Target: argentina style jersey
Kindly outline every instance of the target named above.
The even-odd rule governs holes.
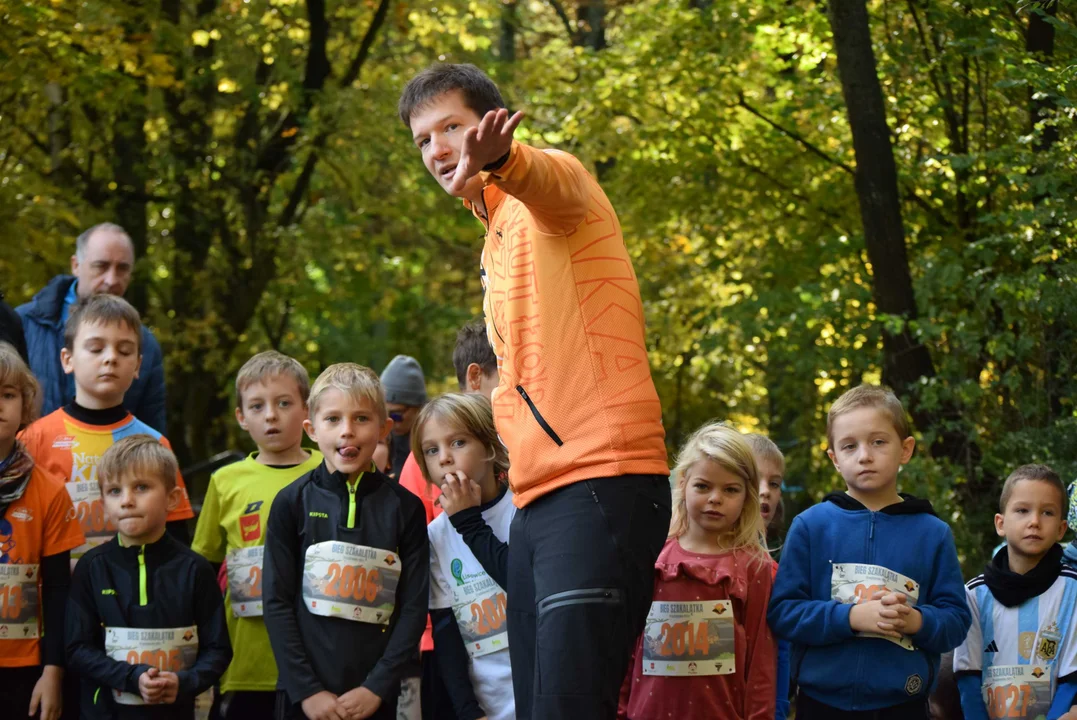
[[[1046,591],[1016,606],[1008,607],[997,601],[980,574],[966,584],[966,596],[973,620],[967,638],[954,652],[954,672],[960,687],[972,674],[978,677],[982,707],[966,707],[974,703],[970,693],[962,692],[962,704],[966,717],[1002,717],[1037,719],[1058,715],[1049,711],[1061,680],[1074,680],[1068,677],[1077,671],[1077,642],[1074,637],[1074,616],[1077,612],[1077,570],[1063,565],[1060,575]]]

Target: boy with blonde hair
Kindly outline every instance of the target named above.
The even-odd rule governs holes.
[[[774,634],[793,643],[792,673],[798,680],[797,720],[927,720],[928,697],[938,674],[940,655],[959,645],[971,624],[954,542],[948,525],[937,517],[928,501],[897,493],[898,470],[910,460],[915,444],[902,404],[889,388],[864,384],[845,393],[830,408],[827,423],[828,455],[847,484],[847,492],[834,492],[794,519],[786,538],[767,616]]]
[[[418,498],[375,468],[372,459],[375,448],[391,429],[381,385],[374,371],[350,362],[329,366],[312,385],[304,428],[324,456],[321,464],[278,493],[270,511],[264,561],[264,614],[279,672],[277,718],[319,720],[394,720],[400,683],[423,632],[428,605],[429,555],[424,510]]]
[[[221,680],[216,716],[222,718],[271,718],[275,708],[277,672],[263,616],[262,575],[264,546],[270,507],[278,492],[322,463],[321,453],[305,451],[301,446],[309,392],[309,375],[299,362],[274,350],[253,355],[241,368],[236,379],[236,418],[241,428],[249,434],[258,449],[247,458],[216,471],[211,478],[191,548],[213,563],[225,563],[228,581],[225,599],[228,631],[236,656]]]
[[[1066,492],[1059,475],[1046,465],[1023,465],[1008,477],[1001,492],[999,513],[995,517],[996,533],[1007,541],[986,566],[983,573],[966,584],[966,597],[972,613],[972,626],[963,644],[954,652],[953,667],[964,715],[969,720],[1008,717],[1046,718],[1050,720],[1077,718],[1077,644],[1073,622],[1077,611],[1077,571],[1063,564],[1063,550],[1059,543],[1066,531]]]
[[[102,718],[160,718],[192,720],[196,697],[216,683],[232,658],[221,596],[211,564],[165,532],[167,516],[181,500],[175,456],[153,436],[140,434],[126,437],[110,447],[99,462],[97,478],[104,501],[104,511],[118,531],[113,539],[88,551],[75,568],[67,617],[67,659],[72,671],[81,676],[80,707],[83,720]]]
[[[32,424],[21,437],[28,451],[43,468],[64,478],[87,542],[72,552],[72,559],[77,561],[89,548],[109,542],[117,529],[108,522],[98,484],[97,467],[107,449],[124,437],[136,434],[149,434],[170,450],[168,439],[123,408],[124,395],[140,372],[142,347],[141,321],[137,310],[121,297],[97,293],[74,305],[66,324],[61,360],[65,372],[75,375],[75,396],[72,401]],[[169,531],[183,543],[190,541],[185,521],[194,517],[182,477],[176,472],[177,502],[168,515]]]

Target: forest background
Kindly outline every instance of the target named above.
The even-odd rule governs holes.
[[[313,375],[332,362],[352,359],[380,370],[397,352],[417,356],[433,389],[452,389],[451,351],[457,327],[481,313],[480,225],[428,176],[395,109],[400,90],[412,75],[433,61],[475,62],[498,81],[511,107],[528,112],[518,138],[575,152],[596,173],[619,213],[644,294],[650,356],[672,451],[700,424],[713,417],[771,434],[788,456],[789,515],[842,484],[825,455],[825,410],[840,393],[863,380],[888,382],[903,396],[914,422],[920,449],[901,477],[903,490],[928,497],[954,530],[966,573],[976,573],[996,539],[991,524],[1001,480],[1019,463],[1048,462],[1070,480],[1077,476],[1077,293],[1075,289],[1077,18],[1072,4],[1023,0],[751,0],[128,0],[0,0],[0,283],[13,305],[28,300],[54,273],[67,271],[76,234],[95,222],[116,221],[129,230],[139,259],[129,298],[143,313],[165,349],[170,439],[185,466],[226,449],[249,449],[231,414],[233,374],[251,353],[272,347],[299,358]]]

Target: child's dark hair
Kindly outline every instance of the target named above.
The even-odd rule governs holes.
[[[404,125],[411,128],[411,117],[441,95],[456,90],[460,91],[466,105],[481,118],[489,111],[507,107],[497,86],[482,70],[471,64],[454,64],[440,63],[431,66],[417,74],[405,87],[401,96],[398,107],[399,115]]]
[[[141,320],[138,311],[122,297],[102,293],[93,295],[77,302],[71,310],[64,329],[64,347],[71,353],[74,349],[74,343],[80,327],[85,323],[106,325],[119,324],[127,327],[135,333],[137,353],[141,354],[142,348]]]
[[[467,369],[472,364],[477,364],[481,369],[484,375],[491,376],[497,372],[497,361],[488,337],[486,326],[480,319],[467,324],[458,331],[456,342],[453,353],[453,363],[460,389],[465,391],[467,382]]]
[[[1041,464],[1028,464],[1019,467],[1011,473],[1005,482],[1000,496],[999,513],[1005,513],[1007,505],[1017,483],[1026,480],[1040,481],[1049,484],[1058,490],[1060,502],[1060,508],[1064,511],[1068,505],[1068,498],[1066,489],[1059,475],[1049,466]]]

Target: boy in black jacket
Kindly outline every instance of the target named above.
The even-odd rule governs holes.
[[[374,468],[372,458],[377,444],[392,428],[378,376],[369,369],[349,362],[330,366],[315,381],[308,400],[309,418],[303,425],[325,457],[321,465],[277,494],[268,520],[263,569],[264,617],[279,670],[277,718],[318,720],[395,720],[400,681],[425,629],[429,586],[429,554],[424,509],[418,498]]]
[[[177,464],[173,454],[154,437],[138,434],[121,439],[106,451],[97,469],[105,513],[117,528],[117,537],[85,554],[74,571],[66,622],[68,666],[81,677],[81,717],[86,720],[102,718],[193,719],[196,696],[216,683],[232,658],[220,591],[212,568],[207,561],[165,533],[167,515],[180,500],[181,492],[176,486]]]

